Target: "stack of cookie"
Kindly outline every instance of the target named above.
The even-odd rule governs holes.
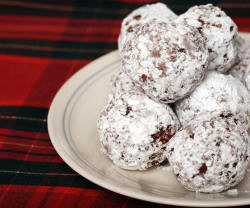
[[[249,147],[250,143],[247,131],[250,125],[250,85],[249,81],[250,67],[250,48],[248,43],[238,36],[237,27],[230,17],[217,7],[210,4],[192,7],[185,13],[179,16],[175,15],[165,4],[157,3],[138,8],[127,16],[123,21],[118,42],[118,46],[122,60],[121,65],[111,80],[112,90],[109,96],[108,103],[101,112],[98,125],[102,150],[116,165],[122,168],[132,170],[144,170],[158,165],[167,159],[179,182],[188,190],[206,192],[220,192],[238,184],[244,177],[249,159]]]

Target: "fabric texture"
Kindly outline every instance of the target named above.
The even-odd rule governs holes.
[[[48,135],[47,124],[47,118],[48,110],[55,94],[68,78],[84,66],[100,56],[117,49],[117,39],[119,34],[121,21],[132,10],[146,3],[151,3],[156,1],[144,0],[81,0],[1,0],[0,5],[0,133],[0,207],[78,207],[121,207],[125,208],[152,207],[172,207],[137,200],[111,192],[98,186],[82,177],[65,164],[53,148]],[[240,32],[250,32],[250,1],[237,0],[197,1],[169,0],[164,2],[177,14],[183,13],[192,5],[211,2],[219,6],[231,16],[238,26]]]

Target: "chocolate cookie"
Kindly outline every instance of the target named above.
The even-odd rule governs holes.
[[[182,125],[186,125],[190,121],[201,113],[208,112],[215,112],[220,113],[225,111],[235,115],[247,128],[250,124],[250,94],[242,83],[238,80],[230,75],[226,75],[219,73],[215,71],[210,71],[205,77],[203,81],[193,92],[190,96],[178,101],[175,105],[176,112],[179,119]]]
[[[122,69],[134,82],[140,86],[148,96],[157,101],[164,103],[172,103],[190,94],[201,81],[207,69],[208,59],[208,52],[205,46],[205,41],[196,28],[181,24],[158,22],[153,22],[139,26],[136,30],[134,38],[128,39],[125,44],[121,53],[122,59]]]
[[[241,81],[247,88],[250,93],[250,42],[245,40],[242,38],[238,36],[237,40],[238,44],[239,52],[239,61],[229,72],[231,75]]]
[[[109,97],[110,97],[110,100],[114,95],[114,97],[118,97],[123,93],[131,91],[138,91],[142,92],[142,89],[133,82],[132,79],[119,68],[112,77],[110,82],[111,88],[111,93]]]
[[[102,149],[103,152],[119,167],[132,170],[144,170],[148,168],[159,164],[166,159],[165,153],[167,143],[172,136],[176,133],[180,126],[178,119],[169,106],[158,103],[150,99],[145,95],[136,91],[130,91],[122,94],[114,99],[112,99],[102,111],[98,123],[98,127]]]
[[[178,132],[175,135],[168,143],[166,153],[171,166],[179,182],[188,190],[193,191],[212,193],[224,191],[238,184],[243,178],[246,172],[249,159],[248,150],[248,145],[249,145],[247,132],[238,119],[229,114],[222,114],[220,116],[211,118],[210,115],[206,115],[191,121]],[[209,118],[204,120],[203,118]]]
[[[159,20],[164,22],[168,22],[173,20],[176,19],[177,15],[164,4],[162,3],[153,3],[155,4],[150,4],[140,7],[129,14],[122,22],[121,29],[118,41],[118,47],[119,51],[122,51],[123,46],[128,35],[130,33],[134,32],[136,28],[137,27],[145,23],[149,23],[153,20]]]
[[[209,51],[210,56],[209,60],[209,64],[208,68],[211,70],[216,70],[220,72],[225,72],[231,68],[235,63],[237,59],[238,50],[236,42],[237,32],[237,27],[230,17],[225,14],[220,8],[216,7],[211,4],[196,6],[192,7],[185,13],[179,16],[176,21],[195,27],[199,30],[200,34],[205,37],[206,41],[206,45]]]

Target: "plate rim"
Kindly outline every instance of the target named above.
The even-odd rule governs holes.
[[[245,205],[250,205],[250,199],[238,199],[223,201],[194,200],[196,199],[189,200],[185,198],[181,199],[165,198],[154,196],[150,196],[149,194],[137,193],[133,194],[134,192],[130,190],[118,188],[114,186],[108,182],[101,180],[101,179],[91,175],[88,171],[83,169],[79,166],[70,158],[65,150],[59,146],[57,142],[58,138],[53,128],[53,119],[55,115],[55,110],[58,106],[59,98],[70,85],[71,81],[72,82],[82,74],[88,73],[93,74],[97,71],[90,68],[94,67],[97,63],[104,62],[102,61],[111,58],[109,57],[117,56],[118,51],[116,50],[109,53],[94,60],[90,63],[80,69],[63,84],[57,92],[50,106],[47,119],[48,133],[53,146],[58,154],[69,167],[88,180],[104,188],[123,195],[137,199],[150,202],[161,204],[180,206],[193,207],[193,206],[198,207],[200,206],[205,207],[213,207],[218,206],[223,207]],[[246,35],[250,37],[250,33],[242,33]],[[108,62],[107,66],[111,62]],[[145,199],[145,195],[147,196]]]

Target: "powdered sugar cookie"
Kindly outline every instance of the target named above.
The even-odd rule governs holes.
[[[112,77],[110,82],[111,88],[111,93],[110,97],[118,97],[123,93],[135,90],[135,91],[139,91],[142,92],[142,89],[133,82],[131,78],[127,75],[119,68]]]
[[[229,72],[231,75],[238,79],[247,87],[248,91],[250,91],[250,42],[243,39],[244,38],[238,37],[237,39],[239,50],[239,63],[234,66]]]
[[[216,70],[220,72],[225,72],[231,68],[235,63],[237,59],[238,50],[236,42],[237,31],[237,27],[230,17],[225,14],[222,10],[216,7],[211,4],[196,6],[192,7],[185,13],[179,16],[176,21],[190,25],[196,27],[200,32],[206,39],[206,44],[210,54],[209,64],[208,68],[211,70]]]
[[[191,191],[206,192],[211,193],[220,192],[236,185],[242,180],[246,172],[249,159],[248,150],[248,136],[245,129],[237,119],[230,114],[222,114],[218,117],[214,117],[208,120],[204,120],[197,118],[182,128],[168,143],[167,148],[168,159],[175,175],[176,175],[179,182],[187,189]],[[211,117],[208,115],[201,118]]]
[[[110,101],[106,107],[102,111],[98,122],[98,126],[102,151],[118,166],[125,169],[136,170],[144,170],[152,166],[154,166],[164,161],[166,158],[165,154],[164,154],[168,140],[176,133],[180,126],[178,119],[169,106],[158,103],[150,99],[144,94],[135,91],[131,91],[128,93],[124,93],[119,97]]]
[[[229,112],[235,115],[244,125],[249,126],[250,122],[250,94],[241,82],[235,78],[230,75],[226,75],[219,73],[215,71],[210,71],[212,72],[208,72],[203,81],[193,92],[190,96],[183,99],[179,101],[175,104],[176,112],[180,121],[182,125],[185,125],[195,117],[201,113],[206,112]]]
[[[159,20],[164,22],[168,22],[173,20],[176,19],[177,15],[164,4],[162,3],[155,3],[153,4],[149,4],[141,7],[135,10],[128,15],[123,21],[121,26],[121,30],[118,41],[118,47],[119,51],[121,51],[127,37],[129,33],[134,32],[136,27],[145,23],[149,23],[153,20]]]
[[[148,96],[157,101],[165,103],[171,103],[191,93],[194,88],[200,83],[207,69],[208,57],[208,53],[206,48],[204,39],[196,29],[192,27],[183,24],[151,22],[150,24],[145,24],[137,28],[134,38],[127,41],[124,46],[121,54],[122,58],[122,69],[134,82],[140,86]]]

